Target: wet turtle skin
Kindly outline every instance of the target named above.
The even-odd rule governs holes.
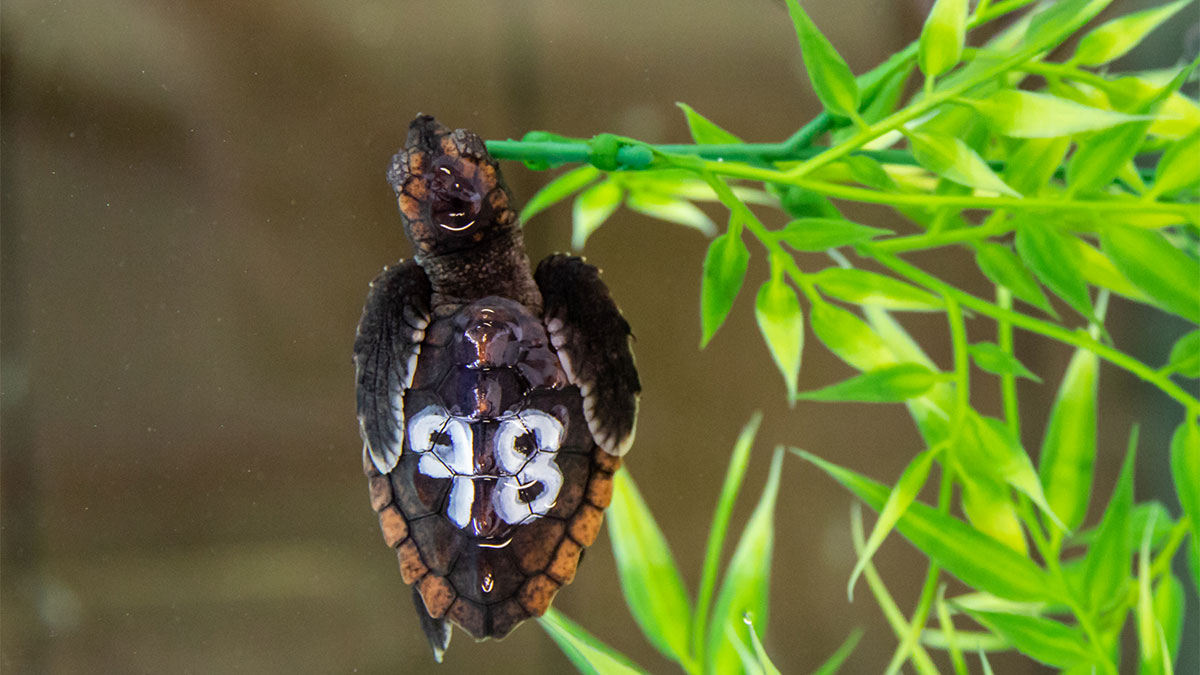
[[[389,171],[407,233],[417,251],[416,260],[388,267],[373,281],[355,343],[359,417],[371,505],[377,513],[385,542],[396,550],[403,582],[413,586],[417,614],[439,662],[449,640],[451,622],[478,639],[502,638],[525,619],[544,614],[559,589],[573,580],[582,553],[596,538],[612,494],[612,479],[632,441],[639,384],[629,348],[629,330],[594,268],[576,257],[550,256],[531,275],[506,187],[479,137],[465,130],[451,131],[427,116],[418,116]]]

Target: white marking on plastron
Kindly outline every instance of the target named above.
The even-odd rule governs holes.
[[[493,492],[493,506],[501,519],[510,525],[518,523],[530,513],[525,504],[520,501],[519,488],[519,482],[516,477],[508,476],[499,479]]]
[[[447,515],[460,529],[465,528],[471,519],[471,510],[474,499],[474,481],[471,477],[455,476],[450,491],[450,497]]]

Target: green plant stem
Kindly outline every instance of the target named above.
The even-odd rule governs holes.
[[[963,291],[886,252],[876,250],[872,245],[860,245],[860,250],[882,265],[911,280],[943,296],[952,296],[964,307],[997,320],[1003,319],[1011,322],[1013,326],[1077,347],[1091,351],[1100,357],[1152,384],[1183,405],[1189,416],[1200,414],[1200,401],[1155,369],[1085,333],[1072,331],[1052,323],[1011,310],[1007,310]]]
[[[1010,430],[1015,438],[1020,438],[1020,419],[1015,374],[1005,373],[1000,379],[1005,421]],[[1014,351],[1013,328],[1012,324],[1007,318],[999,318],[997,322],[997,345],[1006,354],[1015,358]],[[1008,288],[1001,286],[996,286],[997,305],[1002,309],[1011,311],[1013,300],[1012,293]]]
[[[910,626],[872,563],[868,562],[864,568],[863,574],[880,608],[897,638],[903,641],[910,631]],[[937,675],[938,671],[928,653],[921,644],[917,644],[912,647],[912,659],[916,670],[924,675]],[[860,506],[856,502],[852,514],[852,538],[856,554],[861,556],[865,545]]]
[[[1012,223],[1004,218],[990,218],[982,225],[907,236],[895,237],[874,242],[874,246],[883,251],[890,253],[898,253],[913,250],[922,250],[986,239],[1006,233],[1014,229]]]

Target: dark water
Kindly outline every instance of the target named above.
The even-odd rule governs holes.
[[[394,561],[380,537],[361,473],[350,350],[367,283],[382,265],[409,254],[383,170],[414,113],[426,112],[490,138],[517,137],[537,127],[577,136],[609,131],[662,142],[685,142],[687,129],[673,102],[684,101],[751,141],[782,139],[816,112],[785,12],[771,2],[319,2],[112,2],[7,0],[3,6],[2,179],[3,622],[0,666],[6,673],[423,672],[433,667]],[[715,343],[699,352],[698,281],[706,240],[695,232],[621,212],[587,245],[637,334],[636,350],[645,388],[638,440],[627,462],[674,548],[690,587],[697,583],[707,524],[734,436],[756,408],[767,413],[734,527],[750,512],[775,443],[796,445],[890,482],[920,446],[902,408],[783,404],[784,388],[758,336],[747,289]],[[811,671],[858,625],[868,629],[853,670],[880,671],[896,643],[865,589],[848,605],[843,588],[853,561],[848,535],[849,497],[809,467],[788,458],[778,512],[769,650],[785,673]],[[1108,495],[1131,419],[1144,420],[1141,495],[1164,490],[1165,442],[1179,411],[1126,374],[1106,368],[1098,494]],[[608,540],[602,535],[556,606],[654,672],[675,670],[641,638],[620,597]],[[859,73],[918,35],[917,3],[806,2],[815,18]],[[474,644],[459,632],[442,672],[561,672],[570,666],[537,625],[529,622],[501,643]],[[1154,362],[1183,328],[1116,302],[1112,330],[1119,343]],[[905,543],[885,545],[878,564],[901,606],[913,607],[925,564]],[[559,207],[530,222],[525,234],[534,259],[569,246],[569,208]],[[801,385],[813,387],[847,376],[849,371],[810,339]],[[1040,340],[1019,335],[1028,365],[1053,383],[1069,354]],[[1029,446],[1035,448],[1053,388],[1022,384]],[[934,271],[985,292],[965,257],[936,253],[922,258]],[[941,318],[917,316],[905,322],[947,366],[948,341]],[[511,163],[504,171],[521,201],[548,178]],[[896,226],[884,211],[849,210],[866,223]],[[754,249],[750,280],[765,278],[763,255]],[[975,404],[994,414],[997,395],[984,390]],[[991,325],[979,320],[971,334],[985,340]],[[1030,667],[1000,658],[1006,673]]]

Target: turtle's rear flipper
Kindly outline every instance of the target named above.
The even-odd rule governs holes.
[[[435,660],[440,664],[443,660],[444,653],[448,646],[452,632],[452,628],[449,622],[444,618],[436,619],[430,616],[425,606],[424,600],[415,586],[413,592],[413,599],[422,629],[428,638],[433,651]]]

